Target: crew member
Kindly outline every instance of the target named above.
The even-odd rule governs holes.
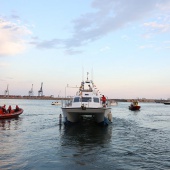
[[[17,104],[16,107],[15,112],[16,110],[16,112],[20,110]]]
[[[92,89],[93,88],[89,85],[88,84],[89,88],[90,92]]]
[[[7,113],[10,113],[12,109],[10,104],[7,111],[9,112]]]
[[[103,94],[101,100],[102,100],[102,104],[105,104],[106,102],[106,98]]]
[[[3,113],[6,113],[6,106],[5,103],[3,107],[2,105],[2,109]]]

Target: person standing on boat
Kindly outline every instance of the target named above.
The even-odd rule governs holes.
[[[88,84],[89,88],[90,92],[92,89],[93,88],[89,85]]]
[[[83,89],[84,91],[84,82],[81,82],[81,87],[80,85],[82,91]]]
[[[16,107],[15,112],[16,110],[16,112],[20,110],[17,104]]]
[[[7,111],[9,112],[7,113],[10,113],[12,109],[10,104]]]
[[[106,98],[103,94],[101,100],[102,100],[102,104],[105,104],[106,102]]]
[[[3,107],[2,105],[2,109],[3,113],[6,113],[6,106],[5,103]]]

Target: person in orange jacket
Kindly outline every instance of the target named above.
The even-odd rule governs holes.
[[[103,94],[101,100],[102,100],[102,104],[105,104],[106,102],[106,98]]]
[[[16,107],[15,111],[19,111],[20,110],[17,104]]]
[[[10,104],[7,111],[9,112],[7,113],[10,113],[12,109]]]
[[[3,107],[2,105],[2,109],[4,113],[8,112],[6,111],[6,107],[5,103]]]

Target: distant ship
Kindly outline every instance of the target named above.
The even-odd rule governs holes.
[[[168,102],[164,102],[165,105],[170,105],[170,101],[166,101]]]
[[[61,103],[57,101],[56,102],[52,102],[51,105],[61,105]]]

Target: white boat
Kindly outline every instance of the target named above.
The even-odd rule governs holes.
[[[61,103],[57,101],[56,102],[52,102],[51,105],[61,105]]]
[[[94,84],[92,80],[88,80],[88,74],[86,82],[82,81],[79,90],[73,98],[73,99],[68,102],[62,103],[62,109],[63,115],[65,119],[65,124],[73,123],[78,122],[82,119],[82,116],[87,116],[85,115],[92,117],[98,123],[102,125],[107,125],[112,122],[112,118],[111,107],[108,106],[108,99],[107,99],[105,104],[102,104],[101,98],[102,96],[101,95]]]
[[[164,102],[165,105],[170,105],[170,101],[166,101],[168,102]]]
[[[115,101],[111,101],[110,104],[111,106],[115,106],[119,104]]]

